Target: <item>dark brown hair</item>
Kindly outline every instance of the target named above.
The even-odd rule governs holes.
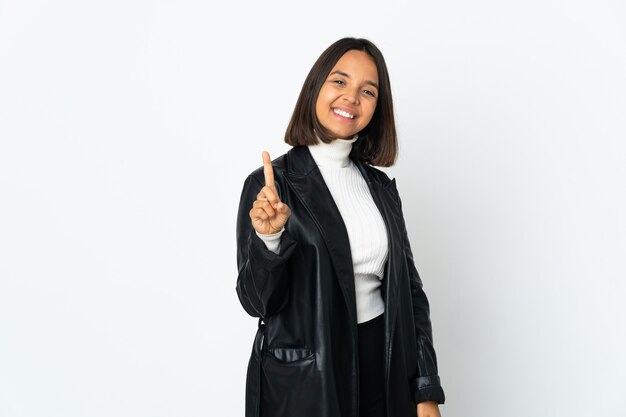
[[[397,157],[397,140],[393,109],[393,104],[389,76],[384,58],[380,50],[370,40],[359,38],[346,37],[335,42],[324,51],[313,65],[304,82],[285,135],[285,142],[292,146],[313,145],[318,143],[318,138],[327,144],[336,139],[320,124],[316,114],[316,102],[321,88],[335,64],[347,52],[351,50],[363,51],[372,57],[375,62],[379,79],[378,99],[374,114],[370,122],[359,134],[359,139],[353,144],[351,156],[356,159],[374,165],[387,167],[393,165]]]

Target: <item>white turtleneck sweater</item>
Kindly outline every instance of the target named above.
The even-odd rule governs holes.
[[[373,200],[368,187],[358,168],[349,158],[352,145],[357,139],[337,139],[328,144],[322,142],[308,147],[337,206],[347,230],[352,256],[355,283],[357,322],[361,323],[373,319],[384,312],[384,302],[380,291],[381,281],[384,275],[384,267],[388,253],[388,245],[386,227],[383,219]],[[264,242],[267,248],[275,253],[279,253],[281,231],[272,235],[257,234]]]

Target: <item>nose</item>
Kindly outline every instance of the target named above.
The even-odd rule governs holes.
[[[350,103],[354,104],[358,104],[359,100],[358,89],[354,88],[352,89],[346,89],[348,90],[344,91],[344,95],[343,98]]]

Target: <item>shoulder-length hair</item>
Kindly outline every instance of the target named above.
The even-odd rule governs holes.
[[[304,82],[290,121],[285,134],[285,142],[292,146],[314,145],[318,143],[318,138],[327,144],[336,139],[320,123],[316,115],[316,103],[321,88],[335,64],[347,52],[351,50],[363,51],[373,58],[378,72],[379,84],[377,104],[374,114],[370,122],[359,134],[359,139],[353,144],[351,156],[368,164],[387,167],[395,163],[398,147],[393,108],[393,104],[389,76],[384,58],[380,50],[370,40],[359,38],[346,37],[335,42],[324,51],[314,64]]]

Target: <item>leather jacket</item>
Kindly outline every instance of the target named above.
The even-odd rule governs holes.
[[[291,215],[286,224],[278,254],[268,251],[251,226],[249,211],[265,181],[262,167],[251,173],[244,182],[237,218],[237,252],[238,274],[236,292],[245,311],[260,321],[248,366],[246,386],[246,417],[358,417],[359,396],[357,323],[353,268],[347,232],[338,209],[307,147],[299,146],[272,161],[276,188],[282,201],[290,207]],[[433,343],[428,301],[414,263],[395,182],[380,170],[353,159],[368,185],[371,194],[386,223],[389,249],[382,289],[385,306],[385,397],[388,417],[416,417],[416,402],[431,400],[444,403],[444,393],[440,385]]]

